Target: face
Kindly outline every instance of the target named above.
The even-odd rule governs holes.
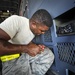
[[[45,25],[36,23],[37,24],[33,24],[35,25],[33,29],[33,33],[36,35],[44,34],[44,33],[50,28]]]

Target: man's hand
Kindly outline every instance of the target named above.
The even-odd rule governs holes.
[[[27,53],[31,56],[35,56],[40,53],[42,52],[40,51],[44,51],[45,46],[43,45],[37,45],[33,43],[29,43],[31,44],[28,44],[27,48],[28,47]]]

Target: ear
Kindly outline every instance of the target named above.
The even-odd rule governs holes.
[[[36,22],[34,20],[32,23],[32,27],[35,28],[36,28]]]

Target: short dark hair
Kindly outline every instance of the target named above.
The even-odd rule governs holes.
[[[49,27],[51,27],[53,23],[52,17],[51,16],[47,10],[43,9],[40,9],[38,10],[32,15],[31,20],[33,20],[39,23],[41,23]]]

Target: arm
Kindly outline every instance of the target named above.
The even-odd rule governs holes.
[[[10,38],[10,36],[1,29],[0,30],[0,55],[8,54],[15,53],[21,53],[23,49],[22,49],[21,45],[15,45],[8,42],[8,41]]]
[[[34,56],[39,53],[41,52],[39,51],[43,50],[37,45],[33,43],[27,44],[29,45],[25,45],[13,44],[9,43],[8,40],[10,40],[10,36],[4,31],[1,29],[0,30],[0,55],[11,54],[20,53],[24,52],[30,54],[28,55]]]

